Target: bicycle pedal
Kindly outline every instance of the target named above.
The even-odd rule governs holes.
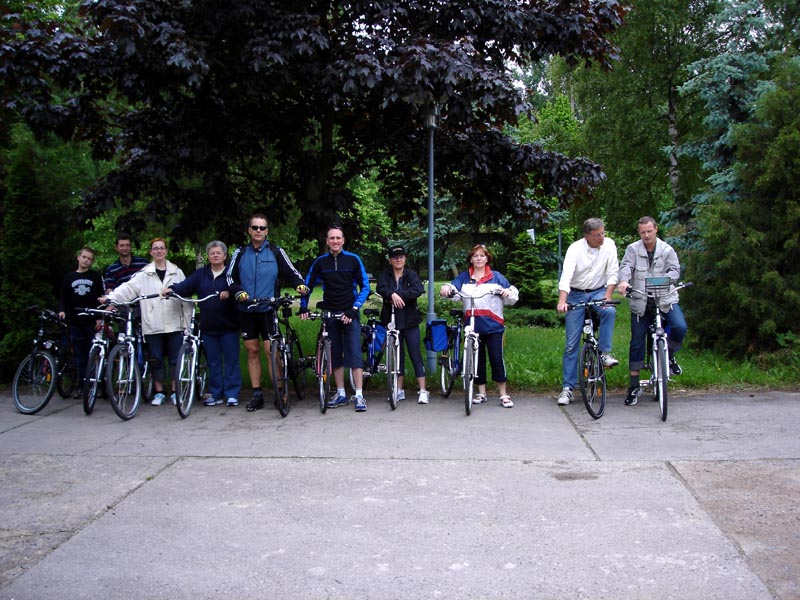
[[[377,368],[377,371],[381,373],[386,373],[386,365],[384,364],[379,364]]]

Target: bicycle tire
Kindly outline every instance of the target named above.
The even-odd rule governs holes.
[[[17,369],[12,384],[14,403],[18,411],[24,414],[35,414],[44,408],[55,393],[57,373],[55,360],[49,352],[40,350],[33,355],[30,354],[23,359]]]
[[[656,394],[659,402],[661,418],[662,421],[666,421],[668,409],[668,390],[669,372],[668,353],[666,345],[666,340],[662,339],[657,339],[657,356],[658,362],[656,388]]]
[[[177,358],[176,395],[176,404],[179,415],[183,418],[189,417],[197,390],[197,382],[196,378],[197,366],[196,346],[190,342],[185,342],[179,350]]]
[[[398,392],[399,366],[399,341],[396,333],[387,335],[386,344],[386,367],[388,400],[393,411],[397,408],[398,401],[397,396]],[[390,337],[393,340],[390,346],[389,341]]]
[[[451,349],[449,349],[439,354],[440,377],[441,395],[444,397],[448,397],[451,393],[453,389],[455,380],[454,373],[454,362]]]
[[[83,386],[83,408],[86,415],[91,414],[94,409],[99,391],[103,381],[103,371],[105,355],[103,349],[99,346],[92,346],[90,349]]]
[[[472,406],[474,394],[474,385],[475,369],[476,365],[474,364],[476,348],[474,348],[475,340],[472,338],[468,338],[465,343],[464,354],[464,366],[462,375],[464,384],[464,393],[465,411],[467,416],[471,415]]]
[[[114,346],[109,353],[106,369],[106,379],[111,405],[117,416],[123,420],[129,420],[135,416],[141,401],[141,379],[133,348],[125,343],[121,343]]]
[[[290,408],[288,393],[289,380],[288,363],[285,348],[282,341],[276,341],[271,344],[270,356],[274,394],[274,402],[282,418],[288,415]]]
[[[331,362],[331,345],[329,340],[325,340],[318,346],[317,361],[317,374],[319,401],[321,413],[325,414],[327,410],[327,402],[330,398],[332,373]]]
[[[579,382],[584,404],[588,412],[595,420],[603,417],[606,401],[606,386],[605,373],[598,348],[589,344],[584,343],[581,348],[580,355],[580,373]]]
[[[289,365],[289,375],[292,380],[296,396],[300,400],[304,399],[306,392],[306,370],[304,364],[304,356],[300,342],[293,330],[289,336],[288,348],[289,354],[288,367]]]
[[[78,383],[78,378],[76,365],[72,351],[68,350],[57,362],[59,368],[57,380],[57,391],[62,398],[68,398],[72,395],[76,388]]]
[[[209,374],[208,363],[206,353],[202,342],[199,342],[198,347],[198,357],[195,375],[195,384],[196,386],[195,399],[200,400],[205,400],[208,389],[208,380]]]

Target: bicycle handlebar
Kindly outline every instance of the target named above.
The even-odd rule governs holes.
[[[676,285],[670,290],[664,294],[657,293],[657,291],[644,291],[629,287],[625,294],[626,297],[630,297],[634,293],[644,296],[652,298],[657,298],[672,292],[677,291],[686,287],[692,286],[694,282],[681,282]]]
[[[474,295],[476,296],[466,294],[454,288],[448,297],[450,298],[459,297],[464,298],[468,298],[473,300],[481,298],[489,295],[500,296],[502,295],[502,289],[493,289],[486,292],[480,295]]]
[[[284,295],[285,296],[255,298],[247,302],[247,310],[265,304],[269,304],[274,308],[278,308],[284,306],[289,306],[299,299],[302,296]]]
[[[196,299],[192,298],[186,298],[173,291],[166,294],[163,298],[176,298],[182,301],[191,303],[198,304],[209,299],[219,296],[219,292],[215,292],[204,297]],[[157,296],[161,294],[156,294]]]
[[[597,300],[592,300],[571,304],[567,304],[568,310],[569,311],[579,308],[593,306],[607,306],[618,305],[622,302],[619,300],[613,300],[599,299]]]
[[[140,302],[141,300],[157,298],[160,297],[160,293],[153,293],[155,294],[141,295],[136,297],[129,301],[120,301],[109,299],[107,300],[107,304],[110,304],[114,306],[132,306]]]

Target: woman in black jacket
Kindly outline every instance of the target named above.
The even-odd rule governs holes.
[[[426,388],[425,369],[420,347],[420,333],[419,326],[422,321],[417,306],[417,300],[424,292],[423,284],[415,271],[406,267],[406,254],[404,248],[400,245],[389,248],[389,266],[377,278],[376,291],[383,299],[381,322],[385,325],[390,322],[392,305],[395,312],[395,325],[400,334],[400,376],[398,380],[397,401],[405,399],[403,387],[406,347],[412,363],[419,387],[418,404],[429,404],[429,393]]]

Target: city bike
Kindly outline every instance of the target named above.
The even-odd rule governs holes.
[[[23,359],[17,369],[13,380],[12,391],[15,406],[22,414],[35,414],[44,408],[57,390],[62,397],[67,398],[72,394],[78,379],[72,349],[67,333],[67,324],[61,320],[54,311],[32,306],[25,311],[38,314],[39,324],[30,354]]]
[[[264,304],[271,305],[273,317],[273,332],[270,338],[270,364],[274,393],[274,403],[282,417],[286,417],[290,410],[290,406],[288,389],[290,380],[299,399],[303,399],[305,392],[305,376],[302,360],[303,356],[299,338],[287,319],[291,316],[291,306],[299,297],[287,295],[275,298],[253,299],[248,309]]]
[[[662,324],[662,312],[656,308],[648,309],[647,315],[651,319],[649,327],[649,335],[646,354],[650,356],[650,362],[644,365],[643,369],[650,371],[650,378],[646,381],[639,382],[642,388],[650,388],[659,402],[661,420],[666,422],[668,411],[668,385],[670,378],[669,356],[668,345],[668,334]],[[628,288],[626,295],[638,294],[652,300],[654,307],[659,307],[659,302],[662,297],[670,293],[692,285],[692,282],[681,283],[672,287],[670,277],[654,277],[645,279],[645,291]]]
[[[479,335],[475,330],[474,300],[490,295],[501,295],[501,289],[494,288],[482,294],[473,296],[454,289],[450,297],[460,297],[465,305],[466,319],[463,326],[463,355],[461,372],[463,381],[465,410],[467,416],[471,415],[474,393],[475,379],[477,378],[479,351]],[[469,300],[469,306],[466,305]]]
[[[327,412],[327,403],[331,396],[333,375],[331,342],[328,330],[328,322],[332,319],[342,320],[343,314],[322,309],[318,303],[319,312],[307,314],[310,320],[320,320],[320,326],[316,341],[316,354],[308,359],[313,362],[317,383],[320,409],[323,414]]]
[[[104,309],[85,309],[82,314],[92,314],[98,319],[99,323],[97,327],[90,347],[86,371],[83,386],[83,408],[86,416],[93,412],[98,396],[104,393],[108,394],[106,379],[106,363],[114,335],[110,322],[119,318],[114,312]]]
[[[387,386],[388,400],[393,411],[397,408],[398,396],[398,383],[401,371],[400,358],[400,342],[399,331],[396,327],[395,320],[395,308],[392,304],[391,311],[391,316],[386,328],[385,353],[385,370],[387,377]]]
[[[123,420],[129,420],[135,416],[143,395],[142,362],[149,373],[149,367],[144,359],[143,338],[140,333],[137,335],[134,310],[141,300],[160,298],[158,293],[136,297],[126,302],[110,302],[116,311],[119,326],[116,343],[109,352],[106,367],[106,379],[110,402],[115,413]]]
[[[193,304],[192,316],[190,322],[183,332],[183,340],[176,359],[176,376],[175,380],[176,406],[181,418],[189,417],[195,398],[202,399],[206,389],[208,373],[207,361],[203,347],[202,337],[196,310],[197,305],[211,298],[219,296],[218,292],[197,299],[185,298],[174,292],[170,292],[164,298],[176,298],[181,301]]]
[[[579,353],[579,362],[578,366],[579,384],[584,404],[588,412],[595,420],[603,416],[606,403],[606,377],[597,335],[599,327],[599,317],[595,311],[599,308],[621,304],[618,300],[597,299],[568,305],[568,311],[583,309],[584,313],[583,336]]]

